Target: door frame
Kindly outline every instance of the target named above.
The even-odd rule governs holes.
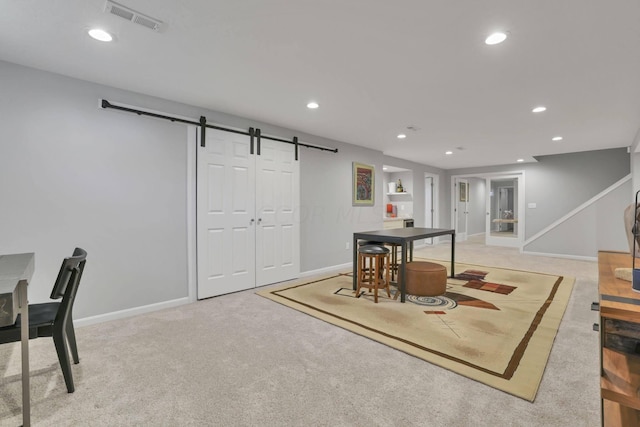
[[[524,238],[526,213],[525,180],[525,170],[518,169],[509,171],[499,171],[487,173],[470,173],[450,176],[450,203],[451,224],[455,226],[456,216],[455,206],[456,200],[456,190],[455,183],[457,179],[472,178],[479,178],[484,179],[488,183],[488,178],[504,178],[513,176],[518,178],[518,208],[520,213],[518,221],[519,233],[517,239],[512,239],[516,243],[504,246],[518,247],[521,251],[525,240]],[[490,203],[489,199],[490,195],[490,186],[486,185],[486,189],[485,193],[486,203]],[[485,235],[490,231],[486,226]],[[485,243],[490,246],[490,241]],[[485,216],[490,216],[486,212]]]
[[[439,208],[438,210],[439,202],[439,175],[425,172],[424,174],[425,190],[425,227],[428,227],[427,218],[427,205],[426,207],[427,199],[427,180],[431,178],[433,187],[431,192],[432,210],[432,220],[433,228],[438,228],[439,224]],[[434,237],[436,238],[429,239],[425,239],[425,243],[429,245],[437,245],[440,241],[440,237]],[[430,240],[433,242],[431,243],[427,242]]]
[[[187,125],[187,207],[187,266],[188,288],[188,298],[189,302],[197,302],[197,193],[196,189],[197,183],[197,148],[199,144],[200,133],[197,126]]]

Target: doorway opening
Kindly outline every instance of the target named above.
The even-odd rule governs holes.
[[[452,177],[451,189],[452,199],[452,223],[456,231],[456,241],[464,241],[473,236],[477,239],[484,239],[485,245],[517,247],[521,247],[524,240],[524,204],[525,198],[524,171],[502,173],[461,175]]]

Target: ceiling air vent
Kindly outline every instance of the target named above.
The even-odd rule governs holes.
[[[105,7],[105,12],[118,16],[132,22],[153,30],[156,31],[161,31],[164,25],[162,21],[136,11],[132,9],[112,1],[107,0]]]

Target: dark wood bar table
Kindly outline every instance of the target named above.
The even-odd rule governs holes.
[[[29,378],[29,333],[27,287],[34,272],[34,254],[30,253],[20,254],[0,255],[0,326],[6,326],[13,325],[19,312],[21,316],[21,343],[22,365],[22,404],[23,426],[26,427],[30,426],[30,401]]]
[[[450,278],[455,276],[454,266],[455,264],[455,230],[451,229],[419,228],[408,227],[410,228],[403,228],[379,230],[374,231],[356,232],[353,235],[353,289],[357,290],[357,266],[358,240],[367,240],[386,243],[393,243],[401,245],[402,251],[402,261],[399,267],[400,271],[398,287],[401,292],[401,302],[405,302],[405,293],[406,289],[405,282],[405,269],[406,263],[413,260],[412,243],[416,240],[436,237],[446,235],[451,235],[451,261]],[[411,254],[408,253],[408,248],[411,248]]]

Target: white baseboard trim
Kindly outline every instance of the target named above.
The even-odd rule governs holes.
[[[178,299],[127,309],[74,320],[75,327],[81,327],[130,317],[169,308],[171,308],[191,303],[190,296]],[[320,269],[300,273],[299,278],[303,278],[331,273],[335,273],[342,272],[346,269],[352,269],[352,263],[344,263],[346,264],[332,266]]]
[[[127,309],[74,320],[74,325],[77,327],[82,327],[109,321],[126,318],[142,314],[179,306],[190,303],[189,297],[185,297],[177,299],[128,309]]]
[[[541,256],[556,258],[570,259],[574,260],[591,261],[596,261],[599,259],[596,257],[580,256],[564,254],[543,253],[537,252],[533,252],[521,250],[521,253],[526,255]]]
[[[315,270],[306,271],[300,273],[299,278],[303,278],[331,273],[341,272],[346,269],[352,269],[352,263],[351,262],[343,264],[327,267]]]

